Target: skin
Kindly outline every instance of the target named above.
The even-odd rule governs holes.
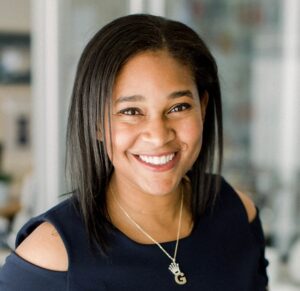
[[[176,240],[182,189],[184,190],[184,204],[180,237],[189,236],[193,224],[188,206],[189,193],[187,182],[183,188],[182,179],[193,164],[201,149],[203,123],[205,119],[205,110],[209,97],[206,92],[203,97],[199,95],[190,69],[170,56],[166,50],[157,52],[143,52],[133,57],[122,69],[118,76],[114,87],[112,99],[112,144],[107,146],[113,150],[108,153],[115,169],[107,192],[107,199],[108,211],[115,226],[129,238],[139,243],[146,244],[153,243],[130,223],[117,204],[116,199],[133,219],[158,241],[163,242]],[[47,269],[62,271],[68,270],[68,256],[63,243],[59,235],[51,224],[45,222],[35,229],[20,245],[16,250],[17,254],[32,263]],[[144,164],[137,159],[137,155],[155,155],[168,154],[176,152],[176,159],[166,168],[157,168]],[[249,222],[255,218],[256,214],[255,206],[248,196],[239,191],[237,193],[245,207]],[[135,98],[125,98],[123,97],[135,96]],[[108,141],[110,136],[105,136]]]
[[[176,237],[179,215],[181,184],[182,178],[191,167],[198,156],[201,149],[203,124],[205,108],[209,97],[206,92],[201,101],[190,68],[182,64],[169,55],[166,51],[140,53],[132,58],[122,69],[116,81],[113,92],[112,123],[112,145],[107,146],[113,148],[109,155],[114,166],[114,173],[110,185],[110,190],[125,209],[129,212],[133,219],[141,225],[158,240],[162,242],[172,240]],[[109,192],[107,198],[110,215],[114,224],[131,238],[142,243],[152,243],[132,225],[125,220],[113,196]],[[176,162],[166,169],[151,167],[137,159],[138,155],[149,156],[169,155],[176,152]],[[188,235],[191,229],[192,223],[189,211],[185,203],[182,228],[182,236]]]
[[[182,178],[191,167],[199,154],[202,142],[203,114],[208,98],[207,93],[203,98],[203,103],[201,108],[199,94],[190,69],[177,61],[164,51],[141,53],[130,60],[122,69],[116,81],[113,92],[112,141],[113,154],[109,154],[115,169],[112,183],[123,196],[125,192],[135,191],[132,195],[136,196],[141,193],[157,196],[174,195]],[[163,153],[173,153],[177,152],[180,156],[176,164],[172,169],[165,171],[158,171],[154,169],[149,169],[137,161],[134,155],[159,155]],[[176,98],[169,96],[181,92]],[[127,96],[137,96],[128,100]],[[190,94],[184,94],[187,90]]]

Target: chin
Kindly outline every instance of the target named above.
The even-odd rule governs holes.
[[[147,187],[142,187],[146,193],[149,193],[150,195],[159,196],[163,196],[168,194],[172,192],[177,188],[178,185],[179,184],[174,182],[170,183],[166,183],[164,182],[160,183],[158,182],[154,184],[152,183],[145,186]]]

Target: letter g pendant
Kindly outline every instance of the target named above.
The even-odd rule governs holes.
[[[183,285],[187,283],[187,280],[184,273],[180,271],[179,264],[175,262],[172,262],[169,267],[169,269],[174,275],[175,282],[180,285]]]

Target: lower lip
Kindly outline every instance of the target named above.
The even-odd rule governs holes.
[[[164,172],[162,171],[167,171],[173,168],[177,162],[179,158],[179,152],[177,152],[172,160],[166,163],[167,164],[160,165],[156,165],[148,163],[147,163],[142,160],[136,155],[134,155],[135,159],[139,162],[144,166],[153,171]]]

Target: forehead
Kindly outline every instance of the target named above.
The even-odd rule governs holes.
[[[190,67],[171,55],[167,50],[159,50],[157,51],[149,51],[138,53],[127,61],[123,66],[117,75],[113,90],[115,95],[121,91],[123,92],[139,90],[145,91],[156,88],[162,90],[169,86],[170,87],[182,87],[181,90],[188,86],[194,85],[194,75]]]
[[[186,60],[180,59],[178,58],[180,57],[175,57],[166,49],[161,49],[159,50],[153,50],[143,51],[136,54],[129,58],[129,59],[121,68],[117,76],[121,75],[125,71],[139,65],[140,64],[151,66],[152,62],[158,62],[158,61],[163,65],[170,64],[182,67],[184,67],[192,73],[192,70],[190,70],[190,66]]]

